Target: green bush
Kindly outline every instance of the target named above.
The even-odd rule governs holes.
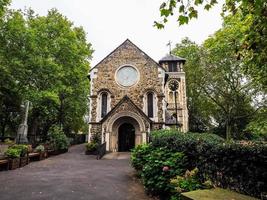
[[[196,168],[192,170],[191,171],[187,170],[184,175],[185,176],[176,176],[175,178],[171,179],[171,183],[174,187],[175,188],[175,192],[179,193],[191,191],[198,189],[204,188],[203,187],[201,183],[198,178],[198,169]]]
[[[152,146],[148,144],[142,144],[144,145],[139,145],[132,150],[131,155],[131,164],[139,173],[143,168],[143,167],[147,162],[147,160],[150,154],[153,150]]]
[[[42,145],[38,145],[35,149],[34,151],[37,152],[41,153],[39,152],[44,152],[45,151],[45,147]]]
[[[89,143],[88,143],[85,145],[86,149],[86,151],[91,152],[93,152],[97,150],[98,144],[99,143],[91,142]]]
[[[171,190],[174,189],[170,183],[170,179],[175,176],[182,174],[185,170],[185,166],[186,160],[185,156],[181,153],[175,153],[171,152],[165,148],[153,148],[149,145],[140,145],[133,150],[131,157],[131,163],[134,168],[139,171],[140,175],[141,175],[142,181],[148,193],[155,195],[164,196],[169,195]]]
[[[202,182],[206,180],[210,180],[218,186],[225,188],[230,188],[242,193],[254,196],[259,197],[262,192],[267,192],[267,170],[267,147],[266,143],[240,142],[230,142],[226,143],[223,139],[215,135],[209,134],[188,133],[182,134],[172,130],[164,130],[160,131],[152,132],[151,143],[152,147],[157,148],[163,147],[169,149],[169,151],[183,152],[188,160],[187,169],[191,170],[196,167],[199,169],[199,174]]]
[[[19,145],[14,145],[18,147],[17,148],[21,150],[21,157],[25,157],[28,152],[28,146],[26,145],[21,144]]]
[[[21,154],[21,150],[17,148],[8,148],[5,153],[5,157],[6,156],[9,158],[13,158],[11,159],[15,158],[19,158]]]
[[[49,133],[48,134],[50,143],[51,143],[55,150],[63,150],[68,149],[69,145],[69,141],[67,137],[64,133],[59,127],[55,126],[53,126],[49,131]]]
[[[20,152],[20,156],[23,157],[28,153],[28,146],[27,145],[19,144],[15,144],[11,146],[10,145],[8,149],[14,149],[19,151]]]

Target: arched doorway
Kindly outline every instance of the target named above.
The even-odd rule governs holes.
[[[118,133],[118,151],[122,152],[129,151],[130,151],[130,149],[134,148],[135,144],[135,127],[130,123],[123,123],[123,124],[119,126]]]
[[[136,146],[140,144],[145,143],[146,143],[146,132],[147,128],[145,127],[145,123],[146,123],[141,117],[141,116],[133,112],[129,111],[123,111],[115,114],[102,125],[103,129],[102,130],[104,134],[105,132],[105,139],[107,142],[107,151],[118,152],[116,151],[121,151],[121,146],[119,149],[119,143],[120,138],[118,137],[122,137],[124,136],[120,136],[119,132],[124,132],[121,130],[119,131],[119,128],[123,129],[122,125],[127,123],[128,124],[132,125],[134,128],[134,142],[133,139],[131,140],[135,147]],[[129,149],[131,148],[126,148]]]

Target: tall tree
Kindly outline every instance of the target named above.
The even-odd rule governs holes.
[[[196,121],[191,120],[198,117],[207,124],[217,124],[216,132],[225,134],[228,139],[235,138],[240,140],[243,136],[244,131],[258,109],[263,109],[264,101],[256,102],[263,94],[261,90],[251,81],[250,76],[246,76],[242,70],[245,60],[240,54],[238,50],[243,43],[239,40],[244,30],[244,22],[240,21],[237,15],[225,17],[223,27],[212,36],[204,42],[203,46],[199,46],[186,39],[176,46],[173,52],[188,59],[185,69],[187,76],[187,87],[189,116],[191,129],[196,126]]]
[[[20,107],[22,96],[22,89],[19,84],[22,76],[22,71],[21,58],[23,57],[22,52],[20,49],[23,45],[25,29],[25,22],[21,15],[17,12],[6,11],[0,23],[0,74],[1,72],[0,81],[0,117],[1,135],[3,140],[6,132],[15,132],[18,124],[18,116],[20,112]]]
[[[187,94],[188,100],[189,122],[189,131],[196,132],[203,132],[209,130],[213,127],[211,118],[214,105],[207,96],[203,93],[201,85],[203,81],[203,79],[205,72],[201,64],[202,56],[202,47],[193,42],[188,39],[190,38],[185,38],[178,45],[177,43],[175,47],[172,51],[173,54],[183,57],[187,59],[186,65],[184,69],[186,74]]]
[[[203,92],[216,104],[218,109],[217,112],[218,114],[217,121],[225,127],[226,136],[227,140],[233,137],[240,138],[240,135],[245,128],[249,121],[250,116],[254,113],[255,109],[251,106],[253,95],[255,97],[256,91],[249,77],[245,76],[241,68],[244,62],[238,51],[239,48],[242,44],[239,39],[242,34],[242,29],[243,25],[240,21],[236,20],[236,16],[227,16],[225,20],[223,28],[218,31],[211,37],[204,42],[205,58],[202,62],[203,66],[205,66],[205,81],[202,85]],[[233,135],[234,132],[237,135]]]
[[[41,16],[35,15],[33,11],[29,10],[25,13],[18,11],[10,11],[5,15],[5,19],[0,28],[0,37],[1,45],[0,50],[2,58],[1,63],[1,71],[5,72],[10,75],[10,79],[16,86],[18,95],[32,102],[32,108],[30,114],[30,133],[34,135],[38,133],[45,136],[52,125],[57,124],[61,126],[64,130],[69,132],[78,130],[82,127],[84,122],[83,118],[87,108],[88,83],[86,77],[89,67],[89,62],[92,52],[91,44],[86,42],[86,35],[84,31],[81,27],[74,27],[70,21],[56,10],[53,9],[49,11],[47,16]]]
[[[252,78],[256,84],[260,84],[262,88],[266,91],[267,79],[267,32],[267,7],[266,0],[249,1],[247,0],[226,0],[224,6],[223,10],[223,14],[228,14],[239,17],[241,21],[246,22],[241,30],[242,34],[239,39],[241,43],[238,50],[240,54],[244,59],[245,65],[242,66],[243,71]],[[163,2],[160,7],[160,12],[163,19],[159,22],[155,22],[155,26],[160,29],[164,28],[164,24],[168,22],[168,18],[174,15],[179,23],[179,25],[187,24],[192,18],[198,18],[198,9],[200,6],[204,6],[204,9],[208,10],[212,8],[216,3],[217,5],[217,0],[207,0],[209,1],[197,0],[192,1],[190,0],[169,0]]]

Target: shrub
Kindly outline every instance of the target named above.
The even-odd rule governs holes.
[[[144,145],[139,145],[132,150],[131,155],[131,164],[139,173],[143,168],[143,167],[147,162],[147,160],[150,154],[153,150],[152,146],[149,144],[142,144]]]
[[[27,145],[19,144],[21,145],[16,145],[19,150],[20,148],[21,152],[21,157],[27,156],[26,155],[28,152],[28,146]]]
[[[44,152],[45,151],[45,147],[42,145],[38,145],[35,149],[34,151],[37,152],[41,153],[39,152]]]
[[[266,143],[240,142],[231,142],[227,143],[221,138],[215,135],[209,134],[188,133],[182,134],[172,130],[163,130],[152,133],[152,147],[157,148],[164,147],[172,151],[183,152],[188,160],[187,168],[191,170],[195,167],[199,168],[199,173],[201,181],[210,180],[216,185],[224,188],[228,188],[250,195],[259,197],[262,192],[266,192],[267,184],[266,179],[267,181],[267,147]]]
[[[68,149],[69,145],[69,141],[67,137],[64,133],[59,127],[55,126],[53,126],[49,131],[48,135],[49,137],[50,142],[53,146],[55,150],[63,150]]]
[[[28,146],[27,145],[19,144],[14,144],[16,145],[9,146],[8,150],[9,149],[14,149],[19,151],[20,152],[20,156],[23,157],[28,153]]]
[[[151,133],[151,139],[153,146],[158,147],[167,147],[172,150],[177,151],[182,151],[190,149],[195,149],[196,145],[208,145],[213,146],[219,144],[221,144],[226,141],[222,138],[214,134],[204,133],[181,133],[176,131],[178,130],[168,130],[164,129],[166,130],[161,130],[155,131]]]
[[[86,149],[86,151],[91,152],[96,151],[98,146],[98,143],[93,142],[89,142],[91,143],[88,143],[85,145]]]
[[[8,148],[5,153],[5,155],[9,158],[13,159],[14,158],[19,158],[21,153],[21,150],[17,148]]]
[[[150,194],[164,196],[168,195],[173,188],[170,183],[170,179],[176,175],[182,174],[185,170],[184,166],[186,161],[185,156],[181,153],[175,153],[171,152],[165,148],[152,148],[148,145],[140,145],[133,150],[131,158],[132,166],[139,170],[144,185],[146,189]]]
[[[198,174],[198,169],[196,168],[192,170],[191,171],[187,170],[184,175],[185,176],[176,176],[175,178],[171,179],[171,183],[175,188],[175,192],[177,192],[179,193],[191,191],[202,188],[202,185],[197,176]]]

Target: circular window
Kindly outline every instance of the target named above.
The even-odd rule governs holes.
[[[134,85],[138,80],[138,72],[135,67],[129,66],[124,66],[120,68],[119,69],[116,74],[116,79],[119,84],[123,86],[128,87]]]

